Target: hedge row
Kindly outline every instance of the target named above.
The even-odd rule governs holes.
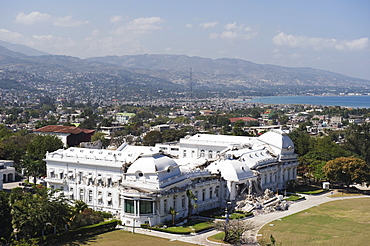
[[[109,231],[114,230],[116,227],[120,222],[119,220],[111,220],[109,221],[108,221],[97,224],[81,227],[74,230],[71,230],[56,234],[52,234],[36,239],[38,240],[40,245],[52,245],[56,243],[57,242],[69,241],[74,239],[78,237],[81,237],[93,235],[106,232]]]
[[[141,227],[144,228],[152,230],[158,231],[175,234],[185,234],[196,233],[210,229],[214,227],[214,225],[213,223],[205,222],[201,222],[203,223],[199,223],[192,226],[177,226],[165,228],[153,227],[148,227],[150,226],[146,224],[142,224]]]

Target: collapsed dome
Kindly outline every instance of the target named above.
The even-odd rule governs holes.
[[[224,160],[224,161],[212,163],[207,169],[211,171],[212,173],[217,174],[215,173],[220,173],[222,177],[226,180],[231,181],[243,181],[248,179],[254,177],[254,173],[253,172],[248,166],[241,162],[237,160]]]

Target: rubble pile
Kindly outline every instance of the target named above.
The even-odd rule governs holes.
[[[249,212],[253,211],[254,215],[269,213],[277,211],[283,211],[288,209],[289,205],[287,201],[283,200],[283,196],[275,194],[273,191],[266,189],[262,196],[250,195],[245,195],[240,197],[236,203],[235,211],[236,210],[245,212]]]

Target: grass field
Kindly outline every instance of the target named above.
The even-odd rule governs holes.
[[[219,232],[221,233],[218,233],[212,236],[208,237],[208,240],[219,243],[226,243],[223,241],[225,234],[224,232]]]
[[[280,220],[276,220],[264,226],[259,232],[261,235],[258,240],[261,246],[265,245],[270,242],[270,234],[276,239],[276,245],[280,244],[284,246],[291,245],[328,245],[339,246],[343,245],[347,246],[356,245],[369,245],[370,239],[370,198],[361,198],[359,199],[350,199],[335,201],[323,204],[284,218]]]
[[[178,241],[171,241],[168,239],[150,236],[136,233],[137,234],[132,234],[131,232],[119,230],[113,231],[97,235],[83,238],[67,243],[62,244],[58,244],[58,246],[80,246],[84,245],[103,246],[147,246],[151,245],[164,246],[194,246],[194,244],[187,243]]]

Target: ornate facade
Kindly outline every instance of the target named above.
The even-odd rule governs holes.
[[[94,209],[109,212],[117,216],[125,225],[137,227],[144,223],[152,225],[171,220],[170,209],[177,211],[177,218],[185,218],[188,214],[191,204],[196,202],[197,208],[194,212],[225,206],[226,202],[234,202],[239,195],[246,194],[258,193],[267,188],[272,190],[284,189],[287,181],[296,178],[297,157],[294,153],[294,146],[290,138],[278,129],[264,134],[258,138],[198,134],[191,137],[182,139],[177,143],[159,144],[154,147],[132,146],[125,144],[121,146],[116,150],[102,150],[79,148],[71,148],[48,153],[45,160],[47,164],[47,182],[49,187],[59,189],[69,198],[82,200]],[[191,199],[186,195],[189,189],[196,199]]]

